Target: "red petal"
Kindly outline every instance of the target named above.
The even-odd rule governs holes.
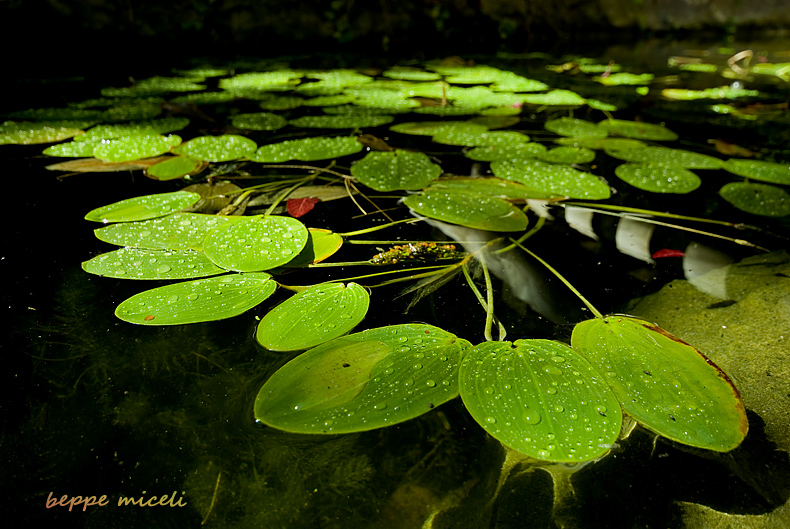
[[[287,199],[286,205],[288,213],[293,217],[297,218],[302,216],[311,211],[320,200],[320,199],[312,197],[307,198],[293,199]]]
[[[684,257],[684,252],[679,250],[665,249],[661,249],[652,254],[652,258],[657,259],[657,258],[674,257]]]

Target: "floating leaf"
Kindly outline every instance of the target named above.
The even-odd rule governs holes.
[[[253,272],[267,270],[283,265],[293,259],[305,246],[308,236],[307,230],[302,223],[291,217],[276,216],[246,217],[223,225],[209,232],[204,242],[204,250],[208,258],[217,265],[225,269],[243,272]]]
[[[496,161],[496,160],[517,162],[524,159],[538,157],[545,153],[547,149],[543,144],[537,143],[526,143],[517,145],[501,145],[481,146],[470,150],[465,153],[465,157],[478,161]]]
[[[724,185],[719,192],[724,199],[740,210],[753,214],[772,217],[781,217],[790,215],[790,194],[780,188],[770,185],[745,182],[737,182]]]
[[[155,156],[168,152],[171,148],[181,143],[181,137],[174,135],[165,136],[156,134],[140,134],[142,135],[125,136],[101,142],[96,146],[93,152],[94,156],[102,161],[119,162],[132,161]]]
[[[249,156],[254,152],[257,146],[254,141],[245,137],[237,135],[224,135],[220,136],[203,136],[192,139],[171,150],[175,153],[204,161],[215,162],[229,161]]]
[[[289,124],[296,127],[315,128],[345,128],[356,129],[364,127],[376,127],[391,123],[394,119],[394,116],[383,114],[374,114],[370,115],[338,115],[316,116],[304,116],[290,121]]]
[[[431,183],[430,189],[456,191],[462,191],[482,194],[486,196],[520,200],[528,199],[543,199],[552,197],[553,195],[530,188],[520,183],[504,180],[497,178],[454,178],[452,179],[437,180]]]
[[[309,235],[308,240],[305,246],[295,258],[284,265],[287,268],[303,267],[312,264],[320,262],[328,258],[339,250],[343,243],[343,238],[338,234],[326,229],[308,228]]]
[[[546,90],[550,87],[542,82],[526,78],[511,72],[501,72],[494,83],[490,88],[495,91],[520,92],[529,92]]]
[[[510,232],[511,231],[522,231],[526,229],[528,221],[523,211],[504,200],[476,193],[451,190],[429,189],[422,193],[408,196],[404,201],[405,205],[418,213],[427,217],[482,230]]]
[[[370,430],[395,424],[417,417],[458,396],[458,368],[463,352],[471,345],[466,341],[433,326],[413,324],[377,328],[339,338],[301,354],[281,368],[263,385],[256,399],[254,412],[256,419],[275,428],[297,433],[346,433]]]
[[[531,94],[523,95],[519,98],[526,104],[556,106],[578,106],[585,103],[585,99],[574,92],[567,90],[552,90],[544,94]]]
[[[741,159],[729,159],[723,163],[722,168],[731,173],[744,177],[760,181],[785,185],[790,185],[790,163],[778,163]]]
[[[479,123],[475,123],[470,121],[451,121],[447,122],[427,121],[422,122],[412,122],[400,123],[389,128],[393,131],[407,134],[432,136],[441,133],[446,133],[450,131],[472,133],[472,134],[486,132],[489,128]]]
[[[696,349],[651,323],[621,315],[583,321],[574,328],[571,343],[603,376],[616,395],[625,412],[647,428],[671,440],[696,447],[723,452],[731,450],[738,446],[746,434],[748,426],[745,410],[738,391],[727,375]]]
[[[263,94],[255,99],[260,100],[259,105],[263,110],[288,110],[297,108],[303,105],[305,100],[303,98],[296,96],[286,96],[271,94]]]
[[[321,96],[303,100],[303,106],[312,106],[331,107],[343,105],[346,105],[355,101],[356,97],[352,95],[344,94],[336,94],[338,95]]]
[[[551,164],[537,160],[526,159],[518,162],[497,161],[491,162],[491,169],[497,177],[522,183],[530,187],[555,195],[583,199],[605,199],[610,197],[610,188],[596,176],[564,165]]]
[[[239,74],[233,77],[219,80],[219,87],[225,90],[279,90],[284,86],[290,88],[297,83],[304,74],[298,71],[282,69],[270,72],[251,72]]]
[[[627,85],[645,85],[650,84],[654,77],[654,74],[647,73],[641,74],[635,74],[627,72],[613,73],[605,77],[603,76],[595,77],[594,80],[606,86]]]
[[[311,161],[335,158],[359,152],[363,147],[354,136],[342,136],[340,137],[320,137],[291,140],[262,146],[255,153],[248,156],[253,161],[265,163],[276,163],[291,160]]]
[[[220,320],[236,316],[261,303],[275,291],[277,284],[267,273],[247,273],[226,275],[169,285],[149,290],[133,296],[124,301],[116,308],[115,315],[120,319],[129,323],[145,325],[177,325]]]
[[[433,135],[433,141],[439,143],[451,145],[474,146],[500,146],[498,147],[517,146],[529,142],[530,138],[525,134],[515,131],[491,131],[475,132],[448,130]]]
[[[177,213],[172,215],[136,222],[126,222],[114,224],[94,230],[96,237],[105,242],[116,245],[150,249],[176,249],[180,250],[201,248],[203,240],[209,231],[229,221],[228,217],[190,213]]]
[[[588,361],[564,344],[547,340],[519,340],[514,343],[506,342],[486,342],[475,347],[464,356],[459,373],[460,394],[465,406],[474,419],[491,435],[510,448],[536,459],[557,462],[574,462],[592,460],[604,455],[619,436],[622,419],[619,405],[613,393]]]
[[[182,178],[200,173],[208,166],[208,162],[198,160],[184,156],[172,156],[151,166],[146,169],[146,176],[156,180],[164,181]]]
[[[617,138],[572,137],[574,138],[561,138],[554,141],[561,145],[579,147],[584,147],[597,150],[604,149],[608,151],[618,151],[646,147],[646,144],[636,139]]]
[[[646,162],[657,163],[666,165],[671,164],[689,169],[717,169],[722,167],[723,161],[715,157],[684,150],[658,146],[651,146],[632,149],[620,150],[607,150],[606,153],[613,157],[630,162]]]
[[[673,141],[678,139],[678,135],[674,132],[660,125],[648,123],[613,119],[608,119],[598,123],[598,126],[612,135],[622,136],[628,138],[643,140],[666,141]]]
[[[143,220],[164,216],[175,212],[193,205],[200,199],[200,194],[188,192],[179,191],[174,192],[134,197],[92,210],[85,216],[86,220],[106,223],[115,222],[125,222]]]
[[[51,143],[70,138],[82,133],[82,126],[89,126],[89,123],[49,122],[34,123],[28,122],[17,123],[10,121],[0,124],[0,145],[5,144],[32,144]]]
[[[262,113],[254,113],[238,114],[232,117],[232,125],[237,128],[255,130],[276,130],[287,125],[287,120],[283,117],[277,114],[261,112]]]
[[[140,134],[163,134],[173,132],[185,128],[189,123],[189,119],[185,118],[163,118],[161,119],[149,120],[133,122],[126,124],[98,125],[92,128],[85,133],[75,138],[74,141],[87,142],[102,140],[107,140],[126,136],[130,136]]]
[[[441,175],[442,171],[440,166],[432,162],[425,153],[399,150],[389,152],[371,151],[361,160],[351,167],[351,173],[363,184],[378,191],[409,190],[414,190],[423,188]]]
[[[429,81],[441,79],[441,75],[434,72],[428,72],[417,68],[395,67],[382,72],[382,75],[390,78],[413,81]]]
[[[369,295],[364,288],[355,283],[326,283],[313,286],[298,293],[276,307],[264,316],[258,326],[256,336],[258,342],[267,349],[281,351],[289,351],[311,348],[346,334],[364,319],[369,305]]]
[[[55,170],[73,172],[113,172],[130,171],[144,169],[170,158],[170,156],[164,156],[160,157],[150,158],[125,162],[105,162],[94,158],[73,160],[49,165],[45,167],[48,170]]]
[[[595,158],[595,151],[583,147],[561,146],[552,149],[540,154],[539,158],[549,163],[576,164],[582,164],[592,162]]]
[[[101,144],[101,140],[94,141],[88,141],[78,142],[74,141],[53,145],[47,148],[42,153],[49,156],[64,157],[93,157],[94,149]]]
[[[214,265],[203,253],[190,250],[152,250],[137,248],[123,248],[118,250],[102,254],[82,263],[82,268],[87,272],[97,275],[125,279],[149,280],[154,279],[185,279],[202,277],[220,274],[226,271]]]
[[[544,128],[549,131],[559,135],[573,137],[602,138],[607,136],[608,132],[602,128],[591,122],[579,119],[566,117],[555,119],[544,122]]]
[[[679,166],[670,164],[648,163],[628,163],[619,165],[614,172],[620,179],[637,188],[646,191],[658,193],[670,193],[685,194],[697,189],[702,182],[696,174]]]
[[[320,200],[314,197],[307,197],[303,198],[289,198],[286,202],[286,207],[288,214],[295,218],[298,218],[310,212]]]

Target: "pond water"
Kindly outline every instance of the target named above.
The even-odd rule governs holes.
[[[18,82],[19,98],[4,112],[11,120],[48,119],[44,113],[17,113],[28,108],[64,108],[94,111],[99,120],[161,119],[168,114],[191,120],[183,130],[163,131],[186,139],[227,134],[246,136],[260,146],[315,136],[371,135],[361,151],[309,161],[260,159],[211,161],[207,169],[184,180],[155,181],[138,169],[115,172],[48,170],[47,165],[76,158],[42,155],[52,143],[0,146],[8,186],[22,184],[9,195],[3,254],[7,396],[3,421],[4,499],[24,520],[79,527],[376,527],[387,528],[712,527],[784,527],[790,525],[790,416],[787,340],[790,332],[790,296],[787,292],[788,176],[790,122],[787,118],[790,43],[774,42],[723,47],[660,43],[607,49],[598,56],[531,53],[432,61],[342,61],[344,70],[359,66],[352,81],[329,77],[330,60],[300,57],[220,63],[200,60],[182,67],[223,69],[197,82],[209,88],[182,92],[142,79],[178,75],[171,70],[135,73],[137,93],[121,75],[101,80],[89,74],[68,79]],[[362,194],[322,201],[298,219],[308,226],[345,234],[415,217],[402,200],[429,184],[377,187],[356,164],[376,148],[375,137],[401,152],[428,155],[397,178],[407,179],[435,164],[444,175],[518,178],[555,160],[542,153],[564,138],[576,157],[564,164],[594,174],[615,191],[603,204],[726,221],[732,226],[662,216],[650,235],[623,230],[624,218],[596,210],[590,225],[599,241],[582,234],[564,207],[514,201],[528,212],[529,229],[543,225],[525,244],[572,284],[603,314],[632,312],[654,321],[700,348],[732,376],[746,403],[750,432],[737,450],[721,453],[669,441],[641,426],[617,441],[601,459],[589,464],[552,464],[531,460],[502,475],[505,450],[470,414],[459,397],[394,426],[343,434],[289,433],[255,419],[254,404],[263,384],[299,352],[266,351],[255,339],[260,318],[294,294],[283,287],[253,309],[228,319],[172,326],[133,325],[115,317],[115,308],[129,297],[173,280],[136,281],[84,272],[81,263],[118,247],[98,240],[91,231],[101,225],[82,218],[93,209],[133,197],[177,191],[188,185],[228,179],[240,187],[312,177],[342,189],[351,175]],[[277,271],[276,281],[288,287],[352,278],[370,290],[370,310],[353,332],[396,324],[430,324],[478,345],[490,320],[460,272],[420,299],[401,292],[417,280],[380,285],[400,275],[360,276],[459,261],[419,257],[418,242],[453,244],[457,251],[472,251],[491,236],[430,211],[418,213],[448,222],[403,223],[368,233],[346,236],[342,249],[325,261],[347,264]],[[625,163],[622,145],[607,150],[587,137],[550,129],[570,118],[597,124],[610,118],[660,125],[678,138],[645,138],[645,146],[663,146],[713,156],[782,164],[768,180],[752,177],[775,192],[770,213],[755,214],[753,199],[723,199],[720,188],[745,178],[722,169],[690,169],[701,178],[681,193],[650,192],[650,185],[671,189],[687,175],[667,170],[627,184],[615,171]],[[511,250],[503,259],[487,253],[495,315],[509,339],[551,339],[568,343],[575,324],[594,314],[536,259]],[[761,290],[721,279],[687,285],[684,262],[699,241],[715,256],[713,267],[752,258],[736,271],[760,270]],[[507,164],[468,154],[480,141],[480,128],[516,132],[544,150],[509,172]],[[311,128],[307,117],[344,115],[338,108],[365,109],[345,116],[392,116],[385,124]],[[231,80],[246,80],[245,72],[278,72],[281,77],[212,101],[180,95],[229,92]],[[568,185],[540,177],[525,181],[539,196],[572,194]],[[413,122],[465,123],[443,138],[414,132]],[[397,245],[404,246],[386,265],[361,264]],[[697,326],[740,328],[738,336],[721,333],[710,338]],[[573,191],[576,203],[595,201],[596,186]],[[248,125],[239,115],[266,112],[266,126]],[[767,305],[770,291],[774,312],[733,312],[747,305]],[[483,272],[471,266],[481,297],[488,295]],[[266,213],[271,201],[247,205],[246,215]],[[726,326],[714,318],[717,309],[732,315]],[[747,351],[731,355],[715,341]],[[372,96],[366,84],[378,83],[384,91]],[[274,127],[272,113],[293,123]],[[749,353],[772,347],[771,359]],[[608,138],[641,137],[627,130]],[[670,297],[669,289],[685,290],[680,300]],[[122,497],[147,505],[119,505]],[[663,224],[682,225],[699,231],[682,231]],[[637,240],[628,251],[619,239]]]

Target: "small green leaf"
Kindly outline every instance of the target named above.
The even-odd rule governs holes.
[[[701,353],[688,344],[651,323],[623,316],[610,316],[582,322],[574,328],[571,341],[573,348],[583,355],[602,375],[614,392],[624,411],[645,427],[671,440],[701,448],[723,452],[731,450],[738,446],[746,434],[748,425],[744,407],[738,391],[727,375]]]
[[[459,373],[460,394],[465,406],[475,420],[490,434],[504,444],[521,453],[537,459],[555,462],[574,462],[592,460],[604,455],[619,436],[622,419],[620,407],[613,393],[587,360],[562,343],[546,340],[518,340],[513,344],[509,342],[486,342],[475,347],[464,356]]]
[[[97,140],[95,141],[74,141],[53,145],[44,150],[43,154],[50,156],[63,157],[93,157],[94,149],[101,144],[101,140]]]
[[[181,138],[176,135],[165,136],[156,134],[139,134],[141,135],[124,136],[107,141],[100,142],[94,149],[93,153],[95,157],[103,161],[116,162],[132,161],[156,156],[168,152],[171,148],[181,143]]]
[[[760,181],[785,185],[790,185],[790,163],[777,163],[743,159],[729,159],[723,163],[722,168],[731,173],[747,178]]]
[[[515,131],[494,131],[472,132],[464,131],[446,130],[433,135],[433,141],[444,144],[450,145],[473,146],[495,146],[504,147],[521,145],[529,142],[530,138],[525,134]]]
[[[526,143],[517,145],[496,145],[475,147],[465,153],[465,157],[478,161],[494,161],[498,160],[505,161],[517,162],[524,159],[538,157],[544,154],[547,149],[543,144],[537,143]]]
[[[394,119],[393,116],[384,114],[362,115],[350,115],[305,116],[291,120],[289,124],[296,127],[315,128],[341,128],[356,129],[364,127],[376,127],[391,123]]]
[[[649,123],[611,119],[598,122],[598,126],[612,135],[616,135],[634,139],[660,141],[673,141],[678,139],[678,135],[674,132],[662,126]]]
[[[579,147],[584,147],[597,150],[604,149],[608,151],[616,151],[646,147],[646,144],[636,139],[620,138],[605,138],[583,137],[575,137],[571,138],[561,138],[554,141],[561,145]]]
[[[562,117],[557,119],[546,121],[543,126],[549,131],[562,136],[574,137],[603,138],[607,136],[608,132],[602,128],[591,122],[579,119],[566,117]]]
[[[587,148],[583,147],[559,146],[541,154],[539,158],[547,162],[557,164],[582,164],[592,162],[595,158],[595,152]]]
[[[451,190],[429,189],[422,193],[408,196],[404,201],[406,205],[416,212],[427,217],[482,230],[510,232],[525,230],[528,223],[527,218],[523,211],[506,201],[501,199],[476,193]]]
[[[574,92],[567,90],[559,90],[552,90],[544,94],[530,94],[522,95],[521,99],[524,103],[536,105],[563,106],[578,106],[585,103],[585,99]]]
[[[128,199],[92,210],[85,216],[86,220],[106,223],[115,222],[125,222],[152,219],[170,214],[193,205],[200,200],[200,195],[196,193],[178,191],[167,193],[141,196]]]
[[[780,188],[771,185],[746,182],[737,182],[724,185],[719,192],[724,199],[735,207],[748,213],[772,217],[782,217],[790,215],[790,194]]]
[[[369,305],[369,295],[364,288],[355,283],[327,283],[313,286],[295,295],[276,307],[262,318],[257,328],[256,339],[265,348],[278,351],[290,351],[311,348],[346,334],[364,319]]]
[[[232,125],[237,128],[253,130],[277,130],[287,125],[287,120],[283,117],[277,114],[261,112],[262,113],[254,113],[238,114],[232,117]]]
[[[114,313],[119,319],[131,323],[145,325],[177,325],[220,320],[236,316],[259,304],[273,293],[277,285],[267,273],[249,273],[225,275],[217,277],[184,282],[152,289],[133,296],[120,304]]]
[[[479,134],[487,131],[489,128],[482,124],[469,121],[451,121],[447,122],[433,121],[425,121],[421,122],[411,122],[401,123],[390,127],[390,130],[406,134],[433,136],[440,133],[447,133],[451,131],[458,133],[464,133]]]
[[[102,140],[108,140],[121,137],[142,134],[163,134],[173,132],[185,128],[189,123],[189,119],[185,118],[163,118],[161,119],[149,120],[133,122],[125,124],[99,125],[92,128],[85,133],[75,138],[74,141],[83,142],[90,142]]]
[[[172,149],[174,153],[209,162],[218,162],[234,160],[246,157],[254,153],[257,146],[254,141],[245,137],[237,135],[224,135],[220,136],[201,136],[188,141]]]
[[[146,174],[149,178],[164,181],[182,178],[199,173],[208,163],[184,156],[173,156],[173,157],[161,162],[154,164],[146,169]]]
[[[411,190],[422,189],[442,174],[442,170],[440,166],[432,162],[426,154],[419,152],[396,150],[388,152],[371,151],[361,160],[351,167],[351,173],[363,184],[378,191]]]
[[[339,338],[310,350],[296,357],[275,373],[262,387],[256,398],[254,412],[256,419],[275,428],[291,432],[329,434],[365,431],[400,423],[426,413],[458,395],[458,367],[463,353],[471,344],[443,330],[427,325],[412,324],[377,328]]]
[[[308,240],[305,246],[295,258],[284,265],[286,268],[298,267],[302,267],[323,261],[330,257],[340,249],[343,243],[343,238],[338,234],[326,229],[310,228],[308,230],[309,235]]]
[[[431,183],[430,190],[461,191],[475,193],[491,197],[496,197],[505,199],[524,200],[528,198],[533,199],[543,199],[555,196],[547,193],[530,188],[520,183],[504,180],[497,178],[454,178],[452,179],[437,180]]]
[[[274,216],[258,216],[243,218],[220,226],[210,231],[204,242],[204,250],[208,258],[217,265],[228,270],[244,272],[253,272],[267,270],[280,266],[290,261],[298,255],[304,247],[308,238],[308,231],[302,223],[292,217]]]
[[[551,194],[573,198],[596,200],[610,198],[610,187],[594,175],[563,165],[552,164],[538,160],[526,159],[516,163],[503,161],[495,161],[491,163],[491,169],[497,177],[522,183],[528,186]]]
[[[94,230],[96,237],[105,242],[116,245],[150,249],[171,249],[175,250],[200,249],[204,238],[209,231],[229,221],[228,217],[190,213],[178,213],[144,221],[118,223]]]
[[[637,188],[646,191],[658,193],[669,193],[684,194],[696,190],[702,182],[696,174],[679,166],[655,163],[627,163],[616,166],[615,173],[620,179]]]
[[[622,150],[611,150],[607,149],[606,153],[611,156],[619,159],[631,162],[655,163],[664,164],[672,164],[689,169],[718,169],[722,167],[723,161],[717,158],[699,153],[684,150],[658,146],[653,146]]]
[[[262,146],[255,153],[248,156],[253,161],[265,163],[276,163],[291,160],[311,161],[336,158],[360,152],[364,146],[353,136],[342,136],[340,137],[320,137],[291,140]]]
[[[82,127],[79,125],[87,126],[90,124],[62,122],[45,122],[37,123],[25,122],[19,123],[8,121],[0,124],[0,145],[5,144],[30,144],[51,143],[70,138],[82,133]]]
[[[154,279],[185,279],[203,277],[220,274],[226,271],[216,266],[201,252],[189,250],[152,250],[136,248],[123,248],[118,250],[102,254],[82,263],[82,268],[87,272],[97,275],[125,279],[149,280]]]

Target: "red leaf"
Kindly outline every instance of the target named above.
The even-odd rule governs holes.
[[[292,199],[288,199],[286,205],[288,213],[293,217],[297,218],[309,213],[320,200],[320,199],[313,197],[307,197],[309,198]]]
[[[661,249],[652,254],[652,258],[656,259],[660,258],[671,257],[684,257],[684,252],[680,250],[665,249]]]

